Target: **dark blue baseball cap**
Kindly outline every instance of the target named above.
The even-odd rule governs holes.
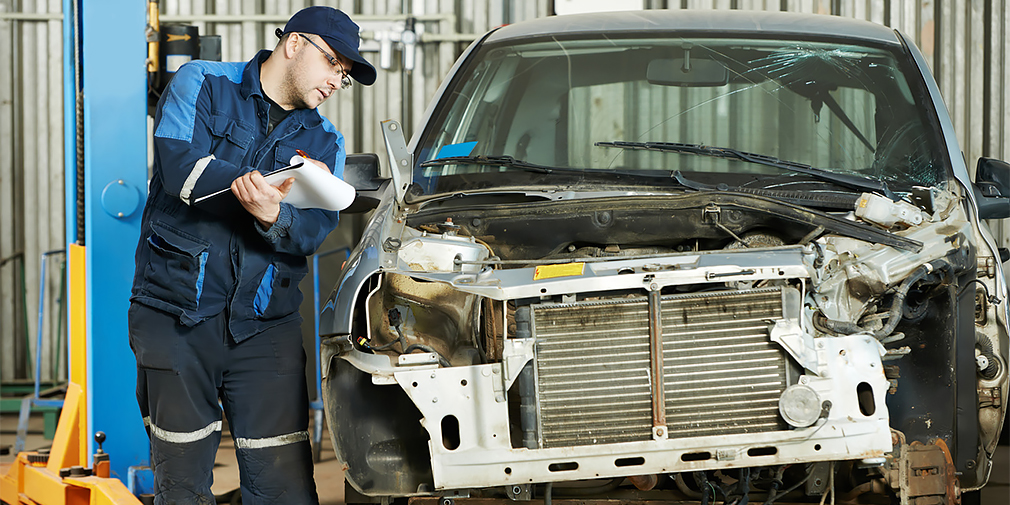
[[[334,50],[354,62],[348,74],[357,81],[365,85],[372,85],[376,79],[376,70],[370,63],[361,56],[358,49],[360,43],[359,26],[355,23],[343,12],[332,7],[316,5],[304,8],[293,15],[286,24],[281,35],[293,32],[306,33],[318,35]]]

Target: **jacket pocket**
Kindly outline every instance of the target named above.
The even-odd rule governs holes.
[[[302,149],[311,159],[319,159],[320,154],[310,146],[299,145],[295,143],[286,141],[282,141],[277,144],[275,152],[275,160],[276,168],[281,168],[287,166],[290,162],[292,157],[298,155],[296,149]]]
[[[222,114],[214,114],[210,119],[210,127],[211,133],[215,138],[212,150],[216,157],[235,163],[240,163],[254,137],[252,128],[229,117]]]
[[[154,221],[152,225],[152,232],[146,241],[152,253],[145,269],[145,279],[146,289],[152,296],[187,310],[194,310],[198,308],[202,293],[206,265],[209,254],[207,250],[210,246],[209,242],[176,229],[160,221]]]
[[[256,317],[260,319],[272,319],[286,316],[298,310],[303,296],[298,289],[299,283],[306,274],[306,270],[295,270],[281,263],[272,263],[267,268],[259,283],[253,302],[253,307]]]

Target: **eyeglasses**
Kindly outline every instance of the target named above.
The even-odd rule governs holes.
[[[352,82],[343,66],[338,59],[331,55],[305,35],[295,32],[298,35],[321,52],[326,58],[332,67],[339,68],[341,78],[340,83],[340,89],[348,89],[352,84]]]

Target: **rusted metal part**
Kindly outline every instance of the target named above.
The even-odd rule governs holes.
[[[899,505],[956,505],[960,503],[960,489],[955,473],[955,469],[949,449],[943,439],[936,439],[930,445],[915,441],[908,445],[902,444],[898,451],[898,458],[892,459],[889,469],[884,475],[893,492],[899,496]]]
[[[660,292],[657,288],[649,291],[648,301],[649,311],[650,370],[651,374],[653,438],[666,438],[666,411],[664,391],[663,352],[662,322]]]
[[[382,296],[372,296],[367,303],[371,322],[372,347],[386,346],[400,338],[388,317],[390,310],[395,308],[401,313],[402,321],[400,328],[408,345],[421,344],[430,347],[456,365],[468,365],[474,362],[469,356],[475,352],[473,338],[476,322],[473,317],[479,298],[454,289],[450,286],[438,283],[421,282],[408,276],[391,274],[383,277]],[[399,345],[393,345],[386,353],[403,352]]]
[[[984,408],[988,407],[999,408],[1002,404],[1002,396],[1000,387],[994,387],[990,388],[978,388],[979,407]]]
[[[838,498],[838,502],[843,503],[847,503],[851,502],[856,503],[857,498],[865,494],[871,494],[882,495],[887,492],[887,485],[879,479],[876,479],[871,481],[865,482],[855,487],[851,490]]]
[[[501,360],[503,341],[505,334],[505,312],[503,308],[503,302],[487,298],[482,299],[483,330],[485,341],[485,350],[486,356],[489,362],[495,362]]]
[[[647,475],[633,476],[628,477],[628,481],[634,485],[638,489],[642,491],[648,491],[653,489],[659,483],[659,476],[655,474],[651,474]]]

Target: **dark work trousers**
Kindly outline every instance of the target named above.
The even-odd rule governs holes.
[[[308,430],[308,398],[305,374],[305,354],[302,348],[299,320],[264,331],[236,345],[227,329],[227,315],[223,313],[192,327],[181,326],[175,316],[134,302],[129,309],[129,338],[137,363],[137,399],[151,440],[151,462],[155,476],[156,504],[215,504],[211,491],[212,471],[221,435],[222,405],[235,443],[243,504],[318,504],[314,481]]]

